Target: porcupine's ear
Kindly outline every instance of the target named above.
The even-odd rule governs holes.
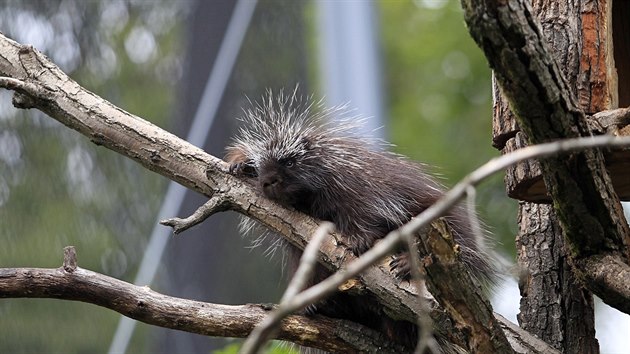
[[[230,164],[244,163],[248,161],[249,159],[241,148],[233,146],[230,146],[226,148],[226,153],[224,159],[224,160]]]
[[[309,150],[311,149],[313,145],[313,141],[312,138],[305,136],[303,136],[300,141],[300,142],[304,147],[304,149]]]

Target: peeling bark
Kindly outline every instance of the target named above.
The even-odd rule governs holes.
[[[462,0],[466,21],[472,36],[485,53],[499,85],[518,121],[518,127],[527,136],[528,142],[533,144],[573,137],[591,135],[584,111],[580,109],[571,82],[566,80],[562,71],[550,53],[551,49],[538,21],[526,0]],[[553,206],[564,233],[566,245],[575,273],[582,284],[612,306],[630,314],[630,299],[628,269],[630,232],[609,175],[606,170],[602,150],[593,150],[546,159],[539,161],[545,184],[553,201]],[[602,87],[602,76],[598,74],[581,81],[581,85],[587,87],[593,92]],[[606,2],[588,1],[584,6],[600,6]],[[606,265],[611,266],[605,276],[598,272]],[[612,102],[609,97],[602,101],[588,100],[590,106],[595,102]],[[591,342],[581,349],[585,351],[593,350]],[[544,2],[553,6],[562,6],[556,2]]]

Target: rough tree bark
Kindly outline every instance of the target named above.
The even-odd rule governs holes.
[[[566,81],[554,60],[550,57],[546,42],[526,1],[472,1],[463,1],[466,19],[473,37],[484,51],[500,85],[518,119],[519,125],[531,143],[538,143],[566,138],[591,135],[584,112],[579,109]],[[586,287],[611,306],[630,314],[630,269],[628,265],[630,233],[620,202],[607,172],[601,149],[545,159],[540,161],[545,182],[565,235],[574,269]]]
[[[519,231],[515,241],[520,269],[521,311],[518,317],[521,326],[566,353],[598,353],[598,344],[595,336],[593,295],[583,288],[571,269],[560,226],[552,206],[524,201],[519,204]],[[592,113],[611,108],[611,103],[614,99],[612,80],[605,64],[609,53],[606,45],[594,47],[593,42],[607,43],[608,13],[606,3],[560,2],[546,0],[533,2],[533,12],[542,25],[542,30],[552,54],[570,84],[571,94],[580,98],[580,105],[585,111]],[[493,124],[494,128],[494,146],[506,153],[527,145],[514,116],[509,109],[507,99],[502,95],[495,80],[493,89],[495,93]],[[546,197],[540,167],[537,161],[525,161],[506,170],[506,188],[513,197],[531,200]]]
[[[518,316],[519,325],[561,351],[567,353],[591,353],[598,352],[598,345],[595,337],[593,299],[592,294],[582,287],[570,267],[561,228],[551,205],[523,202],[519,206],[519,230],[516,240],[520,273],[519,286],[521,293],[520,312]]]

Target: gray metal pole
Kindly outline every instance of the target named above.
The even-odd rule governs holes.
[[[235,7],[223,40],[207,82],[186,140],[196,146],[204,145],[218,109],[231,73],[255,8],[257,0],[239,0]],[[160,225],[157,221],[176,215],[181,208],[187,189],[174,182],[170,182],[161,208],[137,274],[134,284],[139,285],[150,285],[154,279],[171,232],[169,228]],[[125,353],[127,349],[137,322],[127,317],[121,317],[108,353],[113,354]]]
[[[387,134],[382,129],[374,131],[384,126],[384,111],[379,40],[378,20],[374,1],[317,1],[318,15],[318,29],[320,60],[320,70],[323,92],[327,106],[340,105],[348,103],[350,108],[356,109],[356,113],[367,118],[366,131],[378,137],[383,137]]]

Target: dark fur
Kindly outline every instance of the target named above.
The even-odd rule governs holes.
[[[328,114],[312,120],[311,105],[292,107],[296,97],[274,101],[270,97],[268,103],[246,113],[255,130],[264,125],[264,140],[252,149],[247,130],[241,131],[242,137],[229,147],[227,160],[232,164],[232,171],[238,175],[256,178],[256,185],[264,195],[286,207],[291,207],[315,218],[333,222],[343,236],[343,240],[355,255],[360,255],[373,246],[376,241],[408,221],[434,203],[443,193],[443,187],[424,171],[424,167],[399,155],[384,151],[374,141],[348,133],[353,129],[328,125],[312,130],[318,124],[324,124],[319,118],[328,118]],[[389,319],[375,300],[366,296],[358,297],[338,293],[310,308],[309,312],[351,320],[381,331],[394,340],[413,348],[416,340],[414,323]],[[494,273],[487,255],[478,250],[465,209],[457,206],[446,217],[454,232],[456,241],[461,247],[461,256],[475,277],[482,281],[490,280]],[[404,253],[397,256],[392,263],[394,275],[405,280],[409,274],[408,256]],[[286,243],[289,259],[289,274],[294,272],[302,251]],[[317,283],[331,274],[320,265],[312,282]],[[289,134],[275,125],[294,128],[296,134]],[[294,120],[289,124],[281,119]]]

